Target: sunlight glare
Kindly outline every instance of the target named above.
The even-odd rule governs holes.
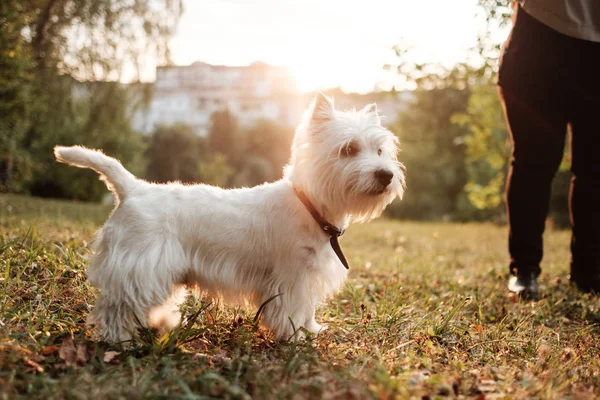
[[[384,64],[394,62],[392,46],[402,41],[414,48],[414,62],[438,62],[447,65],[466,60],[466,50],[475,45],[479,26],[475,13],[477,0],[462,0],[458,2],[443,0],[374,0],[367,6],[360,2],[307,0],[303,2],[279,2],[275,0],[261,0],[259,8],[252,2],[223,2],[216,0],[198,2],[188,1],[178,32],[172,42],[173,60],[177,65],[188,65],[196,61],[202,61],[216,65],[248,65],[258,60],[268,64],[290,67],[296,73],[297,87],[301,92],[337,87],[347,91],[369,92],[382,83],[389,88],[397,77],[382,70]]]

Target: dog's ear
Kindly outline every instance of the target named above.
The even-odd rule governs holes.
[[[372,119],[373,122],[378,125],[381,125],[381,120],[379,116],[377,104],[376,103],[373,103],[369,104],[363,108],[363,113]]]
[[[323,122],[328,121],[332,119],[334,115],[334,107],[333,100],[324,95],[322,92],[318,92],[311,106],[312,110],[311,119],[312,122]]]

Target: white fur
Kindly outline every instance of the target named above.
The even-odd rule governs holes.
[[[370,105],[359,111],[342,112],[334,110],[332,101],[320,93],[307,111],[295,134],[291,160],[281,180],[256,187],[226,190],[206,185],[154,184],[135,178],[115,160],[97,151],[79,147],[55,147],[57,161],[97,170],[117,197],[117,206],[98,234],[94,244],[94,254],[88,273],[90,283],[99,289],[99,297],[87,322],[94,324],[101,338],[110,342],[129,341],[138,319],[142,324],[174,326],[179,320],[178,307],[187,289],[195,286],[214,295],[233,300],[247,299],[257,306],[274,296],[282,294],[265,307],[261,322],[273,330],[277,338],[288,338],[301,326],[314,333],[322,329],[315,319],[315,307],[318,301],[340,288],[348,274],[330,246],[329,239],[295,194],[293,188],[304,191],[317,209],[329,222],[344,230],[351,221],[367,221],[380,215],[387,204],[404,192],[404,176],[401,165],[396,161],[397,138],[380,125],[377,109]],[[375,177],[375,171],[383,167],[395,175],[385,191]],[[343,156],[343,149],[352,140],[361,150],[353,157]]]

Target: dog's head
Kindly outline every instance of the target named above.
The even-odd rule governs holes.
[[[353,221],[367,221],[380,215],[383,210],[397,196],[402,197],[405,186],[405,178],[402,164],[397,161],[398,138],[381,125],[375,104],[368,105],[360,111],[339,111],[334,109],[333,101],[320,92],[306,112],[295,134],[290,164],[286,168],[286,175],[292,182],[294,186],[310,195],[314,202],[335,213],[340,211],[351,216]]]

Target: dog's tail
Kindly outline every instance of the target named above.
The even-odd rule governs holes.
[[[116,195],[119,201],[124,200],[130,190],[135,184],[137,180],[135,176],[125,169],[120,162],[113,158],[104,155],[101,151],[89,149],[81,146],[74,146],[70,147],[56,146],[53,151],[57,161],[82,168],[89,168],[95,171],[101,175],[100,179],[104,181],[108,189]]]

